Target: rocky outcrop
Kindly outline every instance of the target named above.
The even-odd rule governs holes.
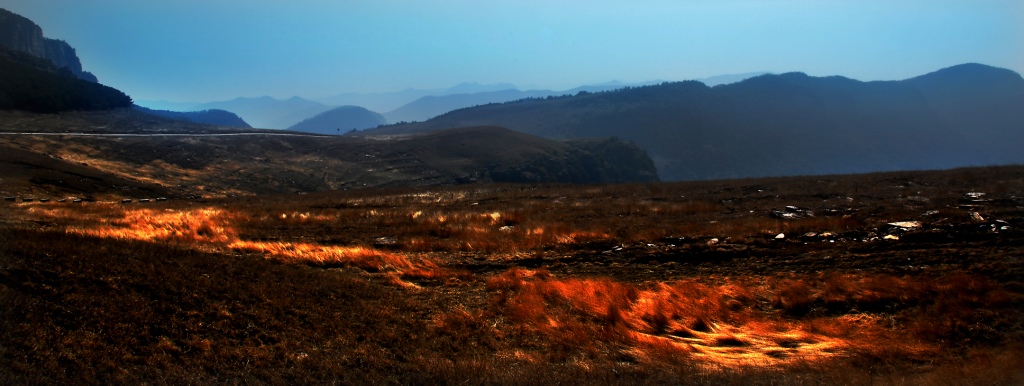
[[[78,78],[66,68],[59,69],[49,60],[36,57],[26,52],[0,47],[0,110],[19,110],[46,113],[53,113],[76,110],[106,110],[132,106],[132,99],[122,92],[95,82],[91,82]]]
[[[92,82],[97,82],[96,76],[84,70],[74,48],[64,41],[60,40],[45,38],[41,27],[26,18],[0,8],[0,46],[13,50],[25,52],[33,56],[49,60],[59,69],[66,69],[79,78]]]

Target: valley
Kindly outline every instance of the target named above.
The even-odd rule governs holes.
[[[1014,7],[1004,4],[826,4],[790,5],[730,2],[727,7],[696,2],[486,4],[487,9],[457,4],[295,4],[144,2],[114,4],[6,2],[0,10],[0,384],[203,385],[207,384],[922,385],[1024,385],[1024,81],[1015,57]],[[898,80],[864,81],[846,77],[748,71],[775,66]],[[698,80],[588,83],[587,79],[694,79],[687,75],[731,73]],[[51,38],[23,12],[74,42]],[[521,89],[499,79],[562,87]],[[229,99],[218,102],[170,103],[166,99]],[[270,95],[335,95],[315,100]],[[139,102],[121,89],[157,102]],[[757,47],[744,57],[725,54]]]

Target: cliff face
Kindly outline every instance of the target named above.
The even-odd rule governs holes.
[[[0,8],[0,46],[13,50],[25,52],[33,56],[49,60],[59,69],[65,68],[78,78],[92,82],[97,82],[96,76],[83,70],[81,63],[74,49],[67,43],[61,40],[44,38],[42,28],[26,18]]]

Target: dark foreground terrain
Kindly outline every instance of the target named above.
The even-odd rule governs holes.
[[[337,191],[302,195],[133,202],[2,202],[0,213],[0,384],[284,384],[307,383],[470,384],[1022,384],[1024,373],[1024,166],[943,171],[631,185],[467,185],[462,187]]]

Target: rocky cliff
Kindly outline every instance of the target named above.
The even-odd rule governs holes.
[[[83,71],[81,63],[74,49],[66,41],[44,38],[42,28],[26,18],[0,8],[0,46],[13,50],[25,52],[33,56],[49,60],[58,68],[65,68],[78,78],[92,82],[97,82],[96,77],[87,71]]]

